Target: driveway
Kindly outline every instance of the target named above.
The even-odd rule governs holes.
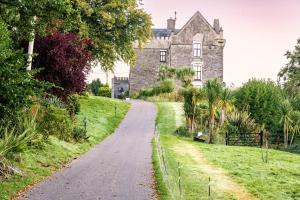
[[[156,199],[155,195],[154,182],[152,174],[152,150],[151,141],[154,133],[156,113],[156,109],[154,105],[150,103],[141,101],[131,101],[132,105],[128,113],[116,131],[102,142],[76,160],[72,161],[69,166],[55,173],[50,177],[39,183],[28,191],[21,199],[42,200],[122,200],[147,200]]]

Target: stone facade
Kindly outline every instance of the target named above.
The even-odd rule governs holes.
[[[130,92],[137,92],[142,89],[150,87],[157,81],[159,68],[163,64],[174,67],[191,67],[198,71],[199,76],[195,76],[194,85],[200,86],[207,80],[213,78],[218,78],[223,79],[223,49],[225,45],[225,41],[223,38],[223,31],[219,24],[219,20],[215,19],[213,28],[199,12],[196,12],[192,18],[179,30],[175,28],[176,19],[168,19],[168,29],[153,29],[153,37],[143,49],[136,48],[136,53],[137,57],[136,66],[130,70]],[[161,61],[161,51],[165,51],[166,55],[165,63]],[[198,55],[196,48],[200,49]],[[195,48],[196,44],[200,46]]]
[[[129,81],[128,77],[114,77],[112,80],[112,89],[113,87],[112,96],[113,98],[117,98],[121,99],[125,97],[126,93],[129,92]]]

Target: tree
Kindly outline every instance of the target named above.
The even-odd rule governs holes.
[[[86,87],[86,77],[90,69],[90,64],[93,58],[91,54],[88,50],[92,45],[90,40],[81,39],[76,35],[72,33],[68,33],[64,34],[57,32],[51,35],[45,37],[39,36],[36,39],[36,51],[38,54],[34,59],[33,68],[38,68],[42,66],[44,68],[39,72],[37,77],[41,80],[47,81],[52,83],[56,85],[57,87],[51,89],[49,92],[63,99],[63,100],[67,100],[68,96],[75,93],[80,93],[84,91]]]
[[[50,86],[48,84],[39,81],[34,78],[36,71],[26,72],[26,58],[22,52],[13,50],[10,37],[10,33],[6,27],[4,22],[0,21],[0,52],[1,50],[0,59],[0,121],[9,119],[15,122],[14,120],[21,111],[25,108],[31,106],[33,100],[32,96],[37,96],[41,95],[45,88]]]
[[[293,143],[295,135],[299,135],[300,133],[300,111],[292,111],[291,114],[290,119],[292,120],[292,124],[291,128],[292,136],[290,142],[290,147]]]
[[[288,146],[289,132],[291,128],[291,125],[292,121],[290,117],[292,111],[292,107],[289,101],[288,100],[284,100],[281,105],[280,108],[282,116],[280,121],[283,125],[284,139],[284,147],[287,148]]]
[[[284,68],[282,68],[278,75],[278,76],[283,82],[284,87],[288,94],[291,96],[297,95],[300,91],[300,37],[297,41],[297,43],[293,52],[287,51],[285,55],[288,60],[288,62]]]
[[[122,60],[134,66],[135,62],[134,41],[141,47],[151,36],[151,20],[150,15],[138,7],[140,5],[134,0],[129,0],[125,1],[119,0],[111,0],[107,1],[101,0],[41,0],[37,1],[27,0],[0,0],[0,6],[1,18],[9,25],[9,29],[14,33],[15,42],[19,44],[22,40],[30,40],[33,32],[41,36],[52,34],[53,30],[64,32],[70,32],[78,34],[83,38],[92,40],[94,45],[90,49],[101,65],[107,69],[113,69],[114,61]],[[36,18],[35,23],[32,23],[35,16]]]
[[[206,94],[206,98],[208,102],[209,110],[209,132],[208,143],[212,143],[213,139],[213,135],[214,123],[215,116],[217,105],[220,99],[223,88],[223,86],[221,82],[217,79],[212,79],[214,80],[208,80],[205,84],[204,86]]]
[[[281,115],[278,111],[284,98],[283,97],[283,92],[280,87],[275,84],[274,82],[270,81],[252,79],[243,85],[240,89],[235,92],[235,106],[240,110],[244,110],[248,111],[253,119],[255,119],[256,123],[260,124],[261,126],[265,125],[266,130],[273,132],[277,131],[280,127],[279,120],[280,122]]]
[[[141,47],[143,43],[147,42],[151,35],[151,16],[137,6],[140,6],[136,0],[128,0],[124,1],[118,0],[108,0],[110,1],[98,0],[93,1],[87,0],[72,0],[73,7],[77,8],[80,12],[80,19],[78,28],[75,27],[73,31],[80,33],[84,37],[90,38],[93,42],[93,46],[92,51],[95,57],[97,58],[101,65],[108,69],[112,69],[115,61],[122,60],[133,66],[135,62],[134,42],[136,41],[139,47]]]
[[[102,87],[102,82],[101,84],[100,79],[95,79],[97,80],[93,80],[89,85],[89,89],[96,97],[98,94],[99,88]]]
[[[220,124],[223,125],[228,111],[232,106],[233,102],[233,96],[231,91],[227,88],[225,88],[222,92],[220,97],[221,111]]]

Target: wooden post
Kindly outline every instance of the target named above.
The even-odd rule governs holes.
[[[261,131],[260,134],[260,146],[263,147],[263,131]]]
[[[226,135],[225,138],[226,136],[225,140],[227,146],[228,144],[228,133],[226,131]]]

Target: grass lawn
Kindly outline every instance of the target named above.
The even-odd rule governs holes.
[[[112,133],[121,121],[127,112],[130,106],[127,102],[99,97],[80,97],[81,110],[78,116],[78,122],[81,122],[86,116],[87,120],[87,127],[89,138],[87,141],[80,143],[70,143],[59,140],[51,136],[49,141],[42,150],[29,150],[21,154],[21,162],[17,164],[24,174],[21,176],[12,176],[6,179],[0,180],[0,200],[8,199],[16,195],[21,190],[28,185],[38,182],[45,177],[51,175],[52,172],[62,167],[67,163],[81,154],[85,152],[105,138],[107,136]],[[117,115],[115,118],[115,105],[117,105]]]
[[[154,166],[158,189],[161,199],[169,199],[173,196],[178,199],[179,195],[178,178],[177,166],[179,162],[182,166],[181,172],[182,192],[183,199],[208,199],[208,178],[211,177],[213,181],[212,186],[212,193],[213,199],[240,199],[237,197],[245,197],[242,199],[253,199],[249,197],[260,199],[285,200],[292,199],[300,199],[300,155],[274,150],[269,150],[269,163],[263,163],[261,157],[261,151],[259,148],[226,146],[222,145],[211,145],[194,142],[186,138],[181,138],[173,135],[177,125],[175,116],[182,115],[178,111],[181,105],[177,103],[157,103],[159,109],[157,121],[157,125],[160,132],[161,145],[165,152],[165,161],[168,171],[167,176],[160,170],[156,149],[154,149]],[[205,166],[212,166],[213,169],[206,169]],[[220,170],[222,172],[219,177]]]

